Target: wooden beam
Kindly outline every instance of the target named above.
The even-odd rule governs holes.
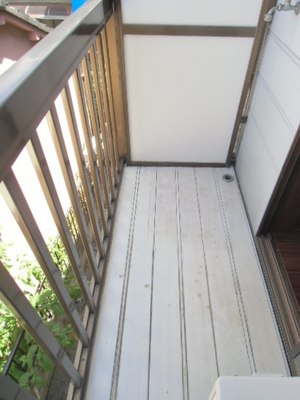
[[[123,34],[136,35],[155,35],[178,36],[188,36],[221,37],[255,37],[256,27],[238,26],[205,26],[183,25],[161,25],[127,24],[123,24]]]

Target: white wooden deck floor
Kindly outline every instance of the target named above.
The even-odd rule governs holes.
[[[228,183],[221,180],[224,173],[234,174],[233,169],[191,168],[155,168],[125,167],[118,205],[112,243],[93,347],[85,400],[158,400],[162,399],[179,400],[206,400],[218,375],[250,375],[254,373],[281,373],[288,375],[285,359],[265,288],[251,235],[236,181]]]

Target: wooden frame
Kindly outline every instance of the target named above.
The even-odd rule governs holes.
[[[233,129],[232,136],[228,152],[226,163],[227,167],[232,163],[233,154],[235,146],[238,136],[239,129],[242,122],[243,113],[245,105],[247,102],[249,93],[254,83],[253,74],[256,68],[259,61],[260,55],[262,48],[265,25],[264,19],[264,15],[268,12],[270,8],[276,5],[276,0],[264,0],[261,9],[257,27],[254,41],[250,58],[246,75],[239,104]]]
[[[115,0],[114,3],[115,28],[116,30],[116,39],[118,55],[119,63],[120,79],[122,102],[123,119],[125,135],[125,147],[126,161],[128,165],[131,165],[131,150],[130,146],[129,123],[128,111],[127,90],[126,84],[125,63],[124,52],[123,35],[122,12],[121,0]]]
[[[258,230],[258,236],[257,240],[262,256],[264,263],[264,270],[265,276],[285,347],[292,374],[298,376],[300,375],[300,313],[295,294],[279,250],[275,240],[270,231],[288,232],[292,227],[299,217],[299,204],[294,193],[299,192],[300,168],[300,125],[296,134],[278,180]],[[288,217],[282,216],[285,211],[290,211]]]
[[[256,27],[236,26],[205,26],[183,25],[158,25],[136,24],[123,24],[123,34],[134,35],[156,35],[179,36],[199,36],[222,37],[255,37]]]
[[[124,127],[126,140],[126,160],[128,165],[165,165],[166,163],[158,164],[159,163],[150,164],[142,162],[131,162],[130,143],[127,95],[123,39],[123,35],[127,34],[132,35],[157,35],[180,36],[191,36],[232,37],[255,37],[254,43],[246,76],[241,97],[227,157],[225,165],[229,167],[238,133],[239,128],[244,106],[251,81],[252,74],[254,70],[261,45],[264,28],[264,21],[263,17],[276,2],[276,0],[264,0],[261,10],[257,27],[240,27],[236,26],[232,27],[222,26],[166,25],[130,24],[122,24],[122,11],[121,0],[115,0],[114,4],[115,8],[114,12],[116,23],[117,40],[119,49],[119,59],[121,75],[121,82],[123,106]],[[179,163],[167,163],[168,165],[182,165]],[[197,166],[207,166],[201,163]],[[208,166],[215,166],[209,164]],[[217,166],[224,166],[222,164]]]

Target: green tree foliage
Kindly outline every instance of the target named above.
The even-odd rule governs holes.
[[[42,270],[36,261],[30,261],[24,253],[17,258],[18,268],[20,273],[16,279],[17,283],[23,288],[23,292],[36,310],[61,347],[68,350],[74,346],[74,334],[71,325],[63,322],[67,318],[63,318],[64,312],[59,303],[53,291],[45,278]],[[45,382],[42,376],[42,371],[51,371],[53,367],[52,361],[36,343],[27,332],[25,332],[19,346],[19,350],[15,353],[14,362],[11,366],[9,372],[12,377],[18,382],[20,386],[30,392],[36,386],[45,387]],[[21,325],[5,306],[0,301],[0,372],[3,371],[7,361],[15,342],[22,331]],[[70,268],[69,261],[65,249],[59,240],[49,239],[49,243],[48,247],[53,259],[59,270],[68,291],[73,301],[81,297],[81,292],[76,279]],[[7,253],[7,249],[10,244],[0,241],[0,259],[9,272],[12,268],[13,264]]]

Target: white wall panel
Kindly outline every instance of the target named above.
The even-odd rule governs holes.
[[[244,146],[252,165],[252,169],[255,176],[260,178],[257,180],[257,184],[260,190],[263,200],[266,205],[270,197],[273,189],[276,182],[279,171],[276,166],[262,134],[259,130],[255,121],[250,113],[248,117],[247,127],[251,133],[251,135],[246,135],[244,138]]]
[[[257,231],[275,186],[300,121],[300,44],[299,40],[300,28],[300,17],[296,17],[293,12],[277,12],[271,25],[271,31],[267,40],[259,69],[259,73],[250,106],[248,121],[245,128],[240,149],[238,155],[236,168],[254,230]]]
[[[299,121],[300,89],[300,76],[299,72],[300,68],[300,59],[278,39],[270,32],[260,70],[261,75],[270,89],[270,90],[295,129],[298,127]],[[298,21],[300,22],[300,17]]]
[[[139,36],[125,35],[124,40],[125,60],[132,161],[223,162],[225,162],[252,45],[254,39],[248,38],[174,37],[162,36]]]
[[[275,13],[273,21],[270,28],[271,30],[286,46],[288,48],[300,59],[300,30],[299,17],[294,12],[288,11],[290,12],[285,12]],[[278,0],[277,4],[283,3],[283,0]],[[296,4],[296,0],[291,3]]]
[[[127,24],[158,24],[181,25],[197,25],[242,26],[256,26],[258,19],[261,6],[263,0],[215,0],[211,1],[205,0],[122,0],[122,6],[123,22]]]
[[[282,167],[294,136],[294,130],[288,119],[287,119],[280,106],[272,95],[264,81],[259,74],[258,76],[255,91],[255,102],[253,102],[250,112],[256,122],[256,123],[269,150],[269,154],[276,166],[278,171],[280,171]]]

